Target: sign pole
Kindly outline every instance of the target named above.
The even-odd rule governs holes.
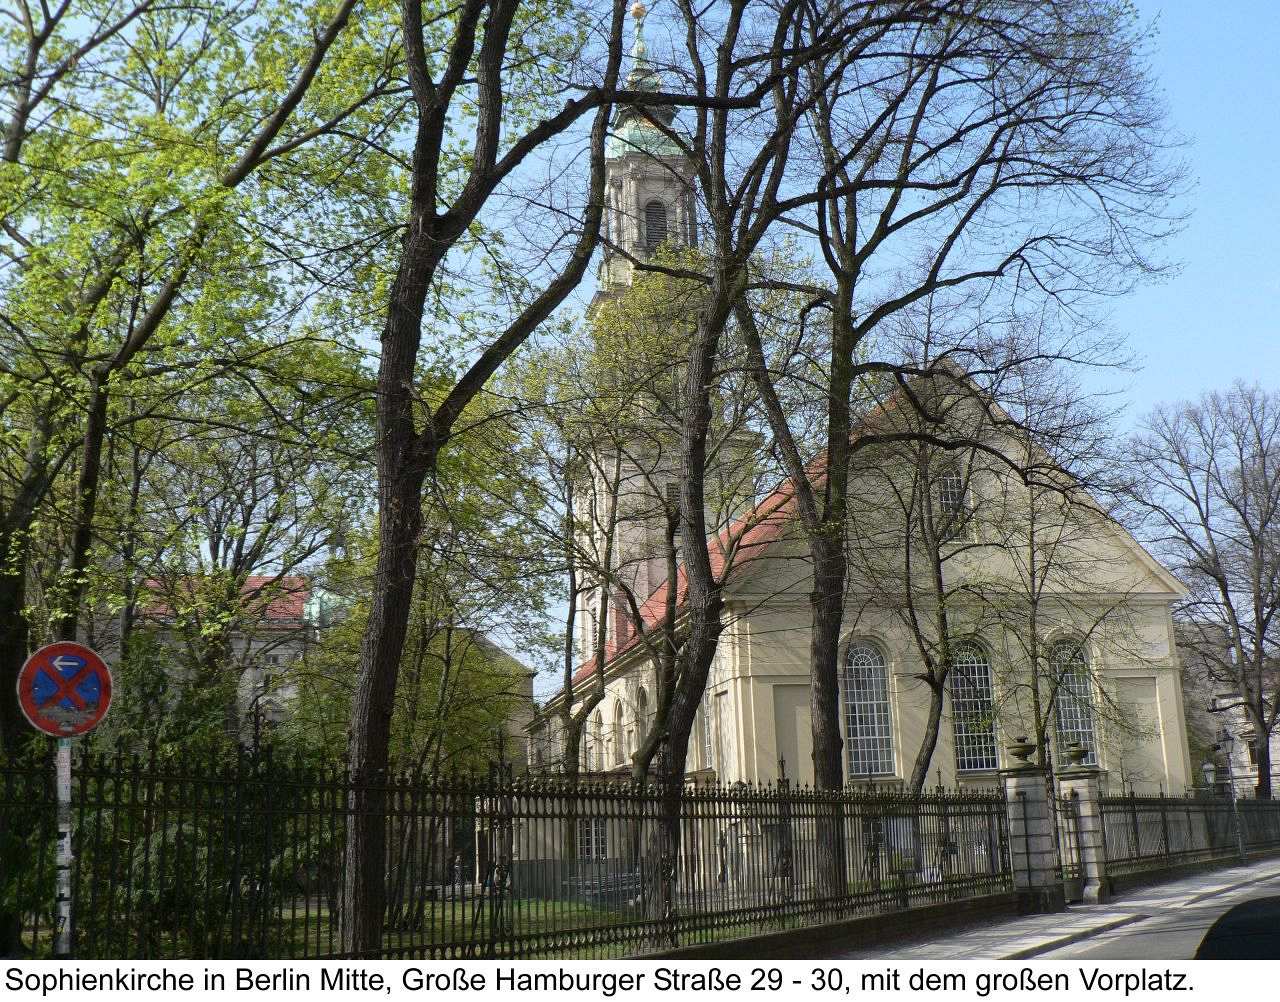
[[[72,929],[71,868],[72,862],[71,761],[72,739],[60,736],[57,740],[56,769],[57,819],[58,832],[56,872],[56,898],[57,920],[54,948],[55,959],[66,959],[71,957]]]
[[[19,673],[17,681],[18,703],[25,717],[34,728],[57,739],[55,770],[57,838],[56,857],[56,913],[54,935],[54,957],[61,959],[71,958],[73,942],[72,906],[73,822],[71,799],[71,773],[72,739],[88,732],[100,724],[110,705],[113,685],[110,668],[96,652],[73,641],[59,641],[40,648],[27,659]]]

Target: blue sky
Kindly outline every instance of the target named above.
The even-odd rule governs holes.
[[[1194,183],[1186,203],[1192,214],[1184,231],[1167,246],[1169,256],[1182,263],[1181,272],[1159,284],[1145,286],[1116,304],[1111,321],[1141,360],[1143,370],[1129,381],[1129,421],[1163,400],[1185,399],[1241,378],[1280,390],[1280,107],[1280,5],[1273,0],[1226,0],[1217,4],[1195,0],[1137,0],[1141,14],[1158,19],[1152,71],[1168,105],[1170,125],[1189,142],[1184,152]]]

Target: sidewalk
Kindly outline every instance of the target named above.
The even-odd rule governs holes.
[[[898,942],[892,946],[837,952],[832,959],[866,960],[959,959],[1022,959],[1040,955],[1103,934],[1168,914],[1170,910],[1202,902],[1264,881],[1280,879],[1280,858],[1272,857],[1252,864],[1220,869],[1131,891],[1104,905],[1072,905],[1065,912],[1017,917],[959,930],[943,936]]]

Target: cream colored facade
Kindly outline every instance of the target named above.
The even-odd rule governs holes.
[[[948,634],[990,666],[988,710],[955,713],[955,690],[948,686],[939,738],[928,769],[929,785],[985,787],[995,785],[999,768],[1010,765],[1004,746],[1033,729],[1037,716],[1054,735],[1052,753],[1060,752],[1059,714],[1034,712],[1033,677],[1056,644],[1075,644],[1082,655],[1072,734],[1091,746],[1109,789],[1180,793],[1191,784],[1181,680],[1170,612],[1181,585],[1114,522],[1076,491],[1067,514],[1054,508],[1055,491],[1035,497],[995,458],[1002,453],[1018,461],[1023,446],[986,426],[963,373],[945,372],[938,400],[960,401],[952,413],[966,435],[981,437],[990,452],[975,450],[967,461],[959,492],[972,516],[946,552]],[[770,541],[725,577],[725,627],[691,739],[687,771],[731,782],[772,782],[784,767],[793,782],[813,779],[809,674],[810,621],[807,547],[786,507],[766,501],[752,514],[734,520],[735,509],[707,515],[724,533],[769,531]],[[914,465],[897,457],[868,455],[851,480],[849,549],[854,559],[844,617],[842,726],[847,727],[846,766],[849,783],[906,782],[926,731],[931,689],[923,682],[923,645],[902,614],[906,604],[892,560],[908,538],[893,498]],[[651,223],[676,245],[695,242],[692,189],[676,143],[643,116],[624,108],[616,119],[608,157],[609,209],[598,297],[619,294],[631,279],[630,259],[652,251]],[[582,594],[574,638],[580,664],[590,661],[602,621],[615,654],[607,668],[606,696],[589,717],[581,765],[589,772],[625,772],[651,723],[656,699],[655,672],[625,619],[599,588]],[[593,510],[619,513],[610,562],[613,581],[627,583],[642,603],[665,579],[666,557],[660,550],[664,497],[679,478],[642,443],[621,463],[599,456],[596,468],[618,470],[616,491]],[[530,725],[532,767],[552,768],[560,757],[560,695]],[[631,80],[636,87],[654,84],[638,26]],[[1056,565],[1033,590],[1026,583],[1046,537]],[[927,612],[927,581],[913,580],[910,593]],[[582,509],[577,516],[595,534],[601,521]],[[585,551],[604,552],[599,537],[583,540]],[[1026,595],[1037,594],[1032,628]],[[974,736],[979,719],[993,733]],[[967,731],[958,756],[957,727]]]
[[[1114,582],[1108,593],[1074,593],[1043,613],[1045,643],[1068,639],[1081,643],[1087,655],[1093,743],[1107,790],[1181,793],[1196,781],[1190,770],[1180,676],[1170,610],[1180,586],[1117,526],[1098,516],[1095,560]],[[692,737],[686,769],[728,782],[770,782],[778,778],[780,761],[793,782],[813,780],[810,706],[808,577],[801,540],[783,537],[764,558],[745,566],[726,588],[726,624]],[[883,656],[889,720],[889,766],[872,774],[857,772],[853,762],[866,759],[866,738],[846,740],[846,770],[849,783],[895,784],[907,781],[925,733],[930,700],[918,647],[892,600],[854,591],[846,602],[843,661],[853,648],[872,648]],[[947,692],[939,738],[929,768],[929,785],[988,787],[996,784],[998,768],[1012,765],[1004,746],[1032,729],[1025,694],[1028,680],[1000,656],[1010,649],[1008,624],[983,627],[975,610],[973,632],[961,630],[989,656],[993,687],[991,717],[995,758],[990,768],[958,768],[952,693]],[[583,765],[591,772],[627,771],[632,753],[652,722],[655,688],[653,669],[640,649],[619,656],[607,672],[606,697],[589,719]],[[532,748],[543,766],[557,761],[559,744],[554,699],[534,724]],[[991,583],[996,556],[983,560],[976,546],[972,578]],[[846,703],[844,724],[858,711]]]

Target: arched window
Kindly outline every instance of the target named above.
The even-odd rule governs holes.
[[[955,647],[950,676],[953,728],[957,771],[991,770],[998,767],[993,715],[993,684],[990,663],[984,651],[975,643],[963,642]]]
[[[864,642],[851,645],[846,656],[843,684],[845,732],[848,774],[850,780],[863,776],[891,774],[894,768],[890,709],[888,691],[887,669],[884,657],[877,648]]]
[[[700,708],[702,732],[702,768],[707,769],[714,768],[712,734],[709,702],[705,694]]]
[[[645,225],[645,244],[647,252],[651,254],[666,240],[668,233],[668,216],[666,204],[658,200],[651,200],[644,207]]]
[[[596,771],[604,771],[604,741],[603,720],[601,714],[597,712],[594,718],[592,728],[592,769]]]
[[[622,765],[624,761],[623,755],[624,751],[623,734],[623,708],[620,700],[615,702],[613,721],[613,733],[612,737],[613,753],[613,765]]]
[[[1096,748],[1092,691],[1085,650],[1080,643],[1068,639],[1054,644],[1050,651],[1050,666],[1057,683],[1056,716],[1059,757],[1064,759],[1066,746],[1077,741],[1089,749],[1084,764],[1096,765]]]
[[[636,724],[635,729],[638,741],[642,743],[648,737],[649,727],[649,716],[647,692],[644,687],[640,687],[637,694],[636,711]]]

